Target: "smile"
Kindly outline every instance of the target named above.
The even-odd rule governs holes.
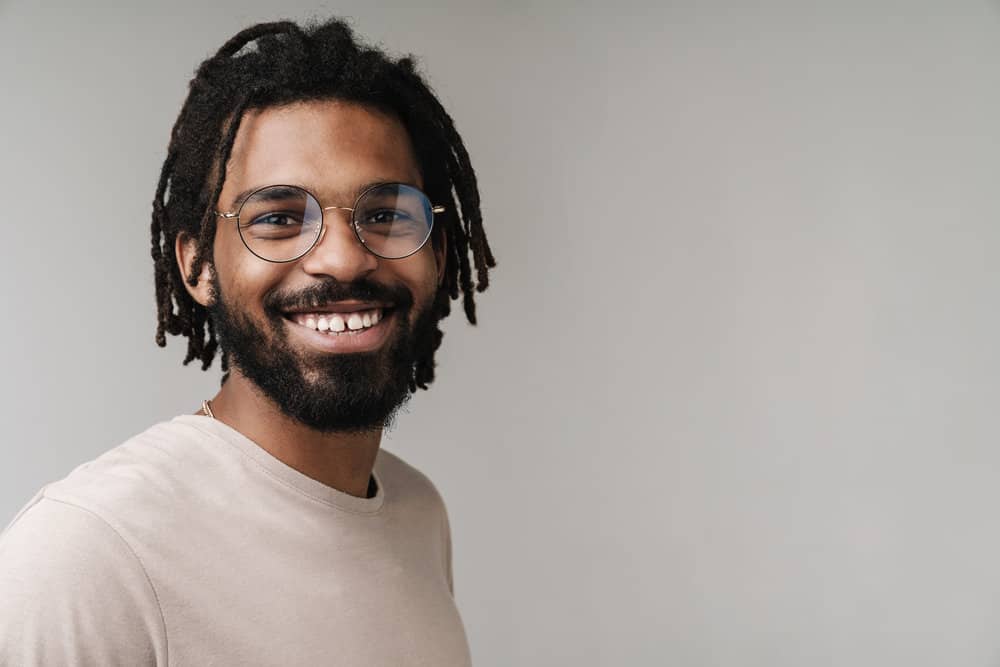
[[[307,344],[323,351],[336,352],[362,352],[376,349],[381,346],[391,330],[390,324],[393,320],[394,309],[378,308],[348,312],[307,312],[285,313],[285,319],[290,325],[290,332]]]
[[[331,334],[352,333],[375,326],[384,317],[383,308],[375,308],[369,310],[339,313],[328,313],[324,312],[310,313],[300,313],[288,314],[294,323],[321,332],[327,332]]]

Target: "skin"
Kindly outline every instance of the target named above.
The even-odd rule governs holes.
[[[334,99],[249,111],[243,118],[234,144],[217,210],[229,211],[237,209],[236,196],[247,188],[280,183],[300,184],[316,195],[323,206],[352,206],[361,187],[376,181],[405,183],[424,187],[407,131],[396,118],[370,108]],[[254,256],[244,247],[234,223],[220,221],[215,233],[213,261],[226,302],[240,308],[266,331],[262,298],[271,290],[298,292],[326,275],[346,284],[364,278],[391,287],[402,285],[412,293],[415,303],[429,303],[443,279],[446,246],[427,243],[420,251],[404,259],[383,260],[367,251],[354,234],[345,211],[328,211],[326,232],[320,243],[301,259],[285,264],[269,263]],[[228,380],[211,401],[215,417],[243,434],[284,463],[315,480],[354,496],[364,498],[382,436],[382,430],[359,433],[321,433],[284,414],[233,366]],[[196,287],[184,284],[194,299],[205,307],[213,298],[208,264],[204,265]],[[175,248],[180,267],[189,276],[195,254],[195,241],[179,234]],[[416,307],[409,312],[411,327],[417,316]]]

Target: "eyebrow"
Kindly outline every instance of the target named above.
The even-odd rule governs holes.
[[[235,212],[247,198],[257,191],[270,187],[280,187],[285,186],[296,187],[306,191],[317,197],[310,188],[304,185],[295,183],[281,183],[272,185],[254,186],[246,189],[241,192],[234,198],[231,212]],[[378,179],[359,186],[353,194],[352,205],[361,193],[376,186],[399,183],[420,189],[417,184],[405,181],[386,179]],[[277,197],[268,197],[268,199],[281,198],[280,196]],[[288,193],[279,191],[283,195]]]

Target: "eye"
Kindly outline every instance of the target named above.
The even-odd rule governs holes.
[[[283,212],[274,212],[258,216],[247,223],[247,226],[273,226],[277,227],[301,224],[301,221],[291,214]]]
[[[390,224],[396,222],[404,222],[413,219],[405,212],[398,209],[378,209],[368,213],[363,221],[364,224]]]

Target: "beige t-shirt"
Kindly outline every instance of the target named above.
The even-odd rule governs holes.
[[[156,425],[40,490],[0,536],[0,665],[22,667],[80,665],[108,667],[177,666],[466,666],[471,663],[466,636],[452,593],[450,532],[445,505],[431,480],[390,452],[379,450],[373,473],[378,492],[371,498],[359,498],[333,489],[294,470],[224,423],[199,415],[183,415]]]

